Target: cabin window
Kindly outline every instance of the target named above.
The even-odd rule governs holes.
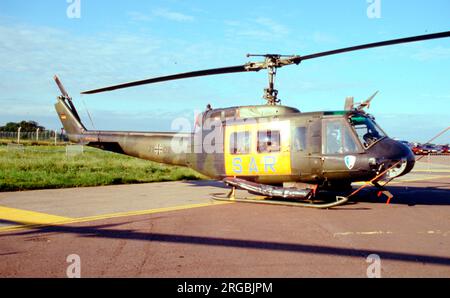
[[[242,154],[250,154],[251,146],[251,141],[250,132],[246,131],[247,132],[236,132],[230,135],[230,153],[235,155]]]
[[[293,138],[294,151],[302,151],[306,150],[306,143],[307,137],[306,139],[307,134],[306,127],[296,127],[295,130]]]
[[[358,148],[348,128],[343,121],[340,119],[336,120],[326,121],[325,128],[325,138],[324,146],[323,150],[325,154],[336,154],[353,153],[358,151]]]
[[[259,131],[258,134],[258,143],[257,147],[258,153],[263,153],[280,152],[281,142],[280,131],[272,131],[268,130],[270,131]]]

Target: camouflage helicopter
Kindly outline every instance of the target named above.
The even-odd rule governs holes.
[[[450,31],[360,45],[302,56],[286,56],[274,54],[246,56],[261,56],[265,59],[260,62],[250,62],[243,65],[190,72],[148,79],[82,92],[82,94],[91,94],[148,84],[181,79],[213,75],[268,70],[269,84],[263,93],[268,104],[213,109],[208,105],[207,110],[198,116],[194,131],[186,133],[95,131],[86,129],[70,97],[56,75],[55,80],[61,92],[55,107],[70,141],[114,152],[161,163],[189,167],[211,178],[224,181],[232,189],[227,196],[214,195],[214,199],[320,208],[328,208],[347,203],[348,197],[336,195],[336,200],[331,202],[320,200],[320,191],[329,189],[348,190],[354,181],[369,181],[386,194],[390,195],[379,182],[388,182],[395,178],[405,175],[413,169],[415,162],[414,155],[407,146],[388,137],[375,121],[374,117],[366,112],[376,94],[360,104],[355,104],[353,98],[347,98],[344,110],[301,113],[297,108],[281,105],[274,85],[277,69],[289,65],[298,65],[304,61],[331,55],[384,46],[450,37]],[[244,189],[265,199],[247,197],[237,198],[235,192],[236,188]]]

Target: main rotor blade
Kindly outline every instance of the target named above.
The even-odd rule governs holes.
[[[443,32],[431,34],[417,36],[405,38],[391,40],[355,46],[329,51],[317,53],[299,57],[295,59],[296,62],[300,62],[304,60],[312,59],[327,56],[348,52],[366,49],[386,46],[398,44],[415,42],[433,39],[437,39],[441,38],[450,37],[450,31],[446,31],[448,32]]]
[[[98,89],[82,92],[82,94],[92,94],[120,89],[132,87],[141,85],[188,78],[212,75],[243,72],[256,71],[272,67],[281,67],[293,64],[298,64],[305,60],[360,50],[398,44],[415,42],[441,38],[450,37],[450,31],[443,32],[418,36],[391,40],[350,47],[329,51],[302,56],[294,56],[284,59],[280,59],[281,55],[274,62],[272,57],[266,57],[266,62],[254,63],[248,63],[244,65],[220,68],[205,70],[184,73],[160,77],[126,83]]]
[[[166,76],[148,79],[126,83],[107,87],[102,88],[83,92],[80,94],[92,94],[109,91],[137,86],[147,84],[162,82],[171,80],[175,80],[196,77],[212,75],[224,74],[231,73],[243,72],[250,71],[246,69],[246,65],[242,65],[240,66],[236,66],[204,70],[184,73]]]

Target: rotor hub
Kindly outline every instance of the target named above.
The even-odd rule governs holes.
[[[268,82],[269,80],[268,88],[264,88],[264,94],[263,98],[267,100],[267,105],[276,105],[281,103],[281,100],[278,99],[278,90],[274,89],[275,84],[275,80],[278,68],[289,65],[294,64],[299,64],[301,61],[300,56],[290,56],[275,54],[267,54],[263,55],[257,54],[247,54],[247,57],[265,57],[264,62],[250,62],[246,64],[247,71],[258,71],[264,69],[268,69]]]

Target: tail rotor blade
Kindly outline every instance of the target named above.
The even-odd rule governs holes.
[[[63,85],[60,80],[58,76],[56,75],[55,74],[54,79],[57,85],[60,90],[62,95],[67,98],[69,98],[69,96]]]

